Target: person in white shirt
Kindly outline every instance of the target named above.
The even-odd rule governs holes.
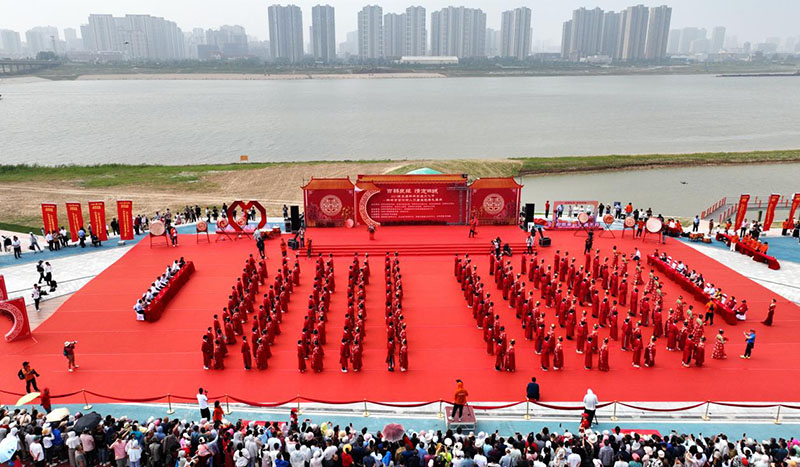
[[[200,411],[201,418],[205,419],[207,421],[211,421],[211,415],[208,404],[208,399],[203,388],[199,388],[197,396],[198,404]]]
[[[138,442],[133,435],[130,435],[129,440],[126,445],[125,449],[128,456],[129,467],[140,467],[141,463],[142,451],[141,447]]]
[[[41,466],[42,467],[45,465],[45,459],[43,446],[40,442],[40,437],[36,436],[31,444],[29,444],[29,452],[34,463],[37,467]]]
[[[598,400],[597,396],[593,393],[591,389],[588,389],[586,394],[583,399],[584,409],[585,407],[585,412],[588,416],[588,423],[591,425],[595,417],[596,407],[597,409]]]
[[[581,463],[581,456],[574,452],[571,452],[567,457],[567,465],[570,467],[579,467]]]
[[[43,251],[41,247],[38,244],[38,242],[36,237],[31,231],[29,234],[29,238],[30,246],[34,253],[41,252]]]
[[[144,321],[145,317],[144,313],[145,309],[142,299],[139,299],[133,308],[136,314],[136,319],[139,321]]]

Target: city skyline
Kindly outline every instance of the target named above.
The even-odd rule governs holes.
[[[261,40],[269,39],[267,9],[272,3],[252,0],[237,2],[236,8],[214,4],[198,6],[185,0],[167,2],[119,0],[110,8],[107,2],[96,0],[79,0],[68,5],[53,1],[17,5],[0,15],[0,29],[16,30],[24,38],[26,32],[36,27],[55,26],[62,34],[65,29],[79,29],[90,14],[110,14],[116,17],[148,15],[176,23],[183,31],[218,28],[222,24],[242,25],[253,36]],[[750,0],[709,0],[702,2],[687,0],[640,2],[648,8],[665,4],[673,9],[671,29],[681,29],[690,27],[705,28],[710,31],[719,26],[726,27],[728,36],[735,35],[740,42],[761,43],[775,37],[785,38],[800,35],[800,26],[792,19],[800,16],[800,3],[787,0],[772,0],[768,9],[761,3]],[[428,21],[432,12],[451,6],[479,8],[487,15],[486,28],[501,30],[502,12],[526,6],[532,10],[531,26],[534,31],[532,48],[546,46],[558,51],[561,42],[562,24],[572,11],[581,7],[588,9],[598,7],[604,10],[622,11],[637,2],[610,0],[591,2],[568,0],[556,2],[546,0],[522,2],[509,0],[452,2],[444,1],[414,2],[389,0],[378,3],[384,13],[402,14],[410,5],[420,5],[428,11]],[[336,44],[345,43],[347,33],[357,30],[357,13],[368,2],[349,0],[339,0],[330,5],[335,8]],[[299,0],[291,3],[300,7],[307,25],[311,25],[312,7],[322,2]],[[304,44],[310,43],[311,38],[307,27],[302,33]]]

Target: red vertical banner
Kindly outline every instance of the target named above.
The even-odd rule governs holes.
[[[789,216],[790,219],[794,219],[795,213],[799,206],[800,208],[800,193],[794,193],[791,205]]]
[[[50,233],[54,231],[58,230],[58,224],[57,205],[54,203],[42,203],[41,206],[43,218],[43,226],[46,233]]]
[[[134,237],[132,200],[118,200],[117,203],[118,218],[120,235],[120,240],[132,240]]]
[[[89,216],[93,234],[97,236],[102,241],[106,241],[108,238],[107,234],[105,210],[105,206],[103,201],[89,201],[88,204]]]
[[[770,229],[774,219],[775,211],[781,195],[772,193],[769,197],[767,206],[767,210],[764,221],[764,226],[763,230],[767,231]]]
[[[66,208],[69,224],[71,241],[75,242],[78,241],[78,231],[83,225],[83,219],[82,215],[81,204],[76,202],[66,202]]]
[[[747,208],[750,198],[750,194],[742,194],[738,203],[737,212],[734,227],[735,230],[739,230],[744,220],[746,214]]]

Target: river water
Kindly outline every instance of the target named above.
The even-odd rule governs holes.
[[[0,163],[87,164],[111,162],[177,164],[233,162],[243,153],[255,161],[411,158],[495,158],[527,156],[697,152],[701,151],[800,148],[800,78],[718,78],[708,75],[687,76],[628,76],[262,81],[61,81],[18,84],[0,81]]]

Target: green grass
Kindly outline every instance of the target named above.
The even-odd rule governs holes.
[[[249,170],[299,163],[295,162],[277,162],[273,163],[204,164],[198,165],[135,165],[117,164],[44,166],[23,164],[15,165],[0,165],[0,182],[43,181],[66,181],[76,183],[80,186],[88,188],[100,188],[129,185],[163,185],[168,184],[190,188],[203,176],[215,172],[223,172]],[[300,162],[309,165],[337,162],[337,161]],[[372,160],[374,161],[357,161],[361,163],[375,163],[384,161]],[[347,163],[353,161],[341,161]]]
[[[17,224],[12,223],[0,222],[0,230],[3,230],[15,232],[27,234],[31,232],[38,234],[40,233],[40,228]]]
[[[514,159],[522,162],[519,174],[540,174],[637,168],[657,166],[677,166],[718,165],[772,162],[795,162],[800,161],[800,150],[781,150],[773,151],[736,152],[732,153],[721,152],[715,153],[667,154],[627,155],[582,156],[570,157],[521,158]]]

